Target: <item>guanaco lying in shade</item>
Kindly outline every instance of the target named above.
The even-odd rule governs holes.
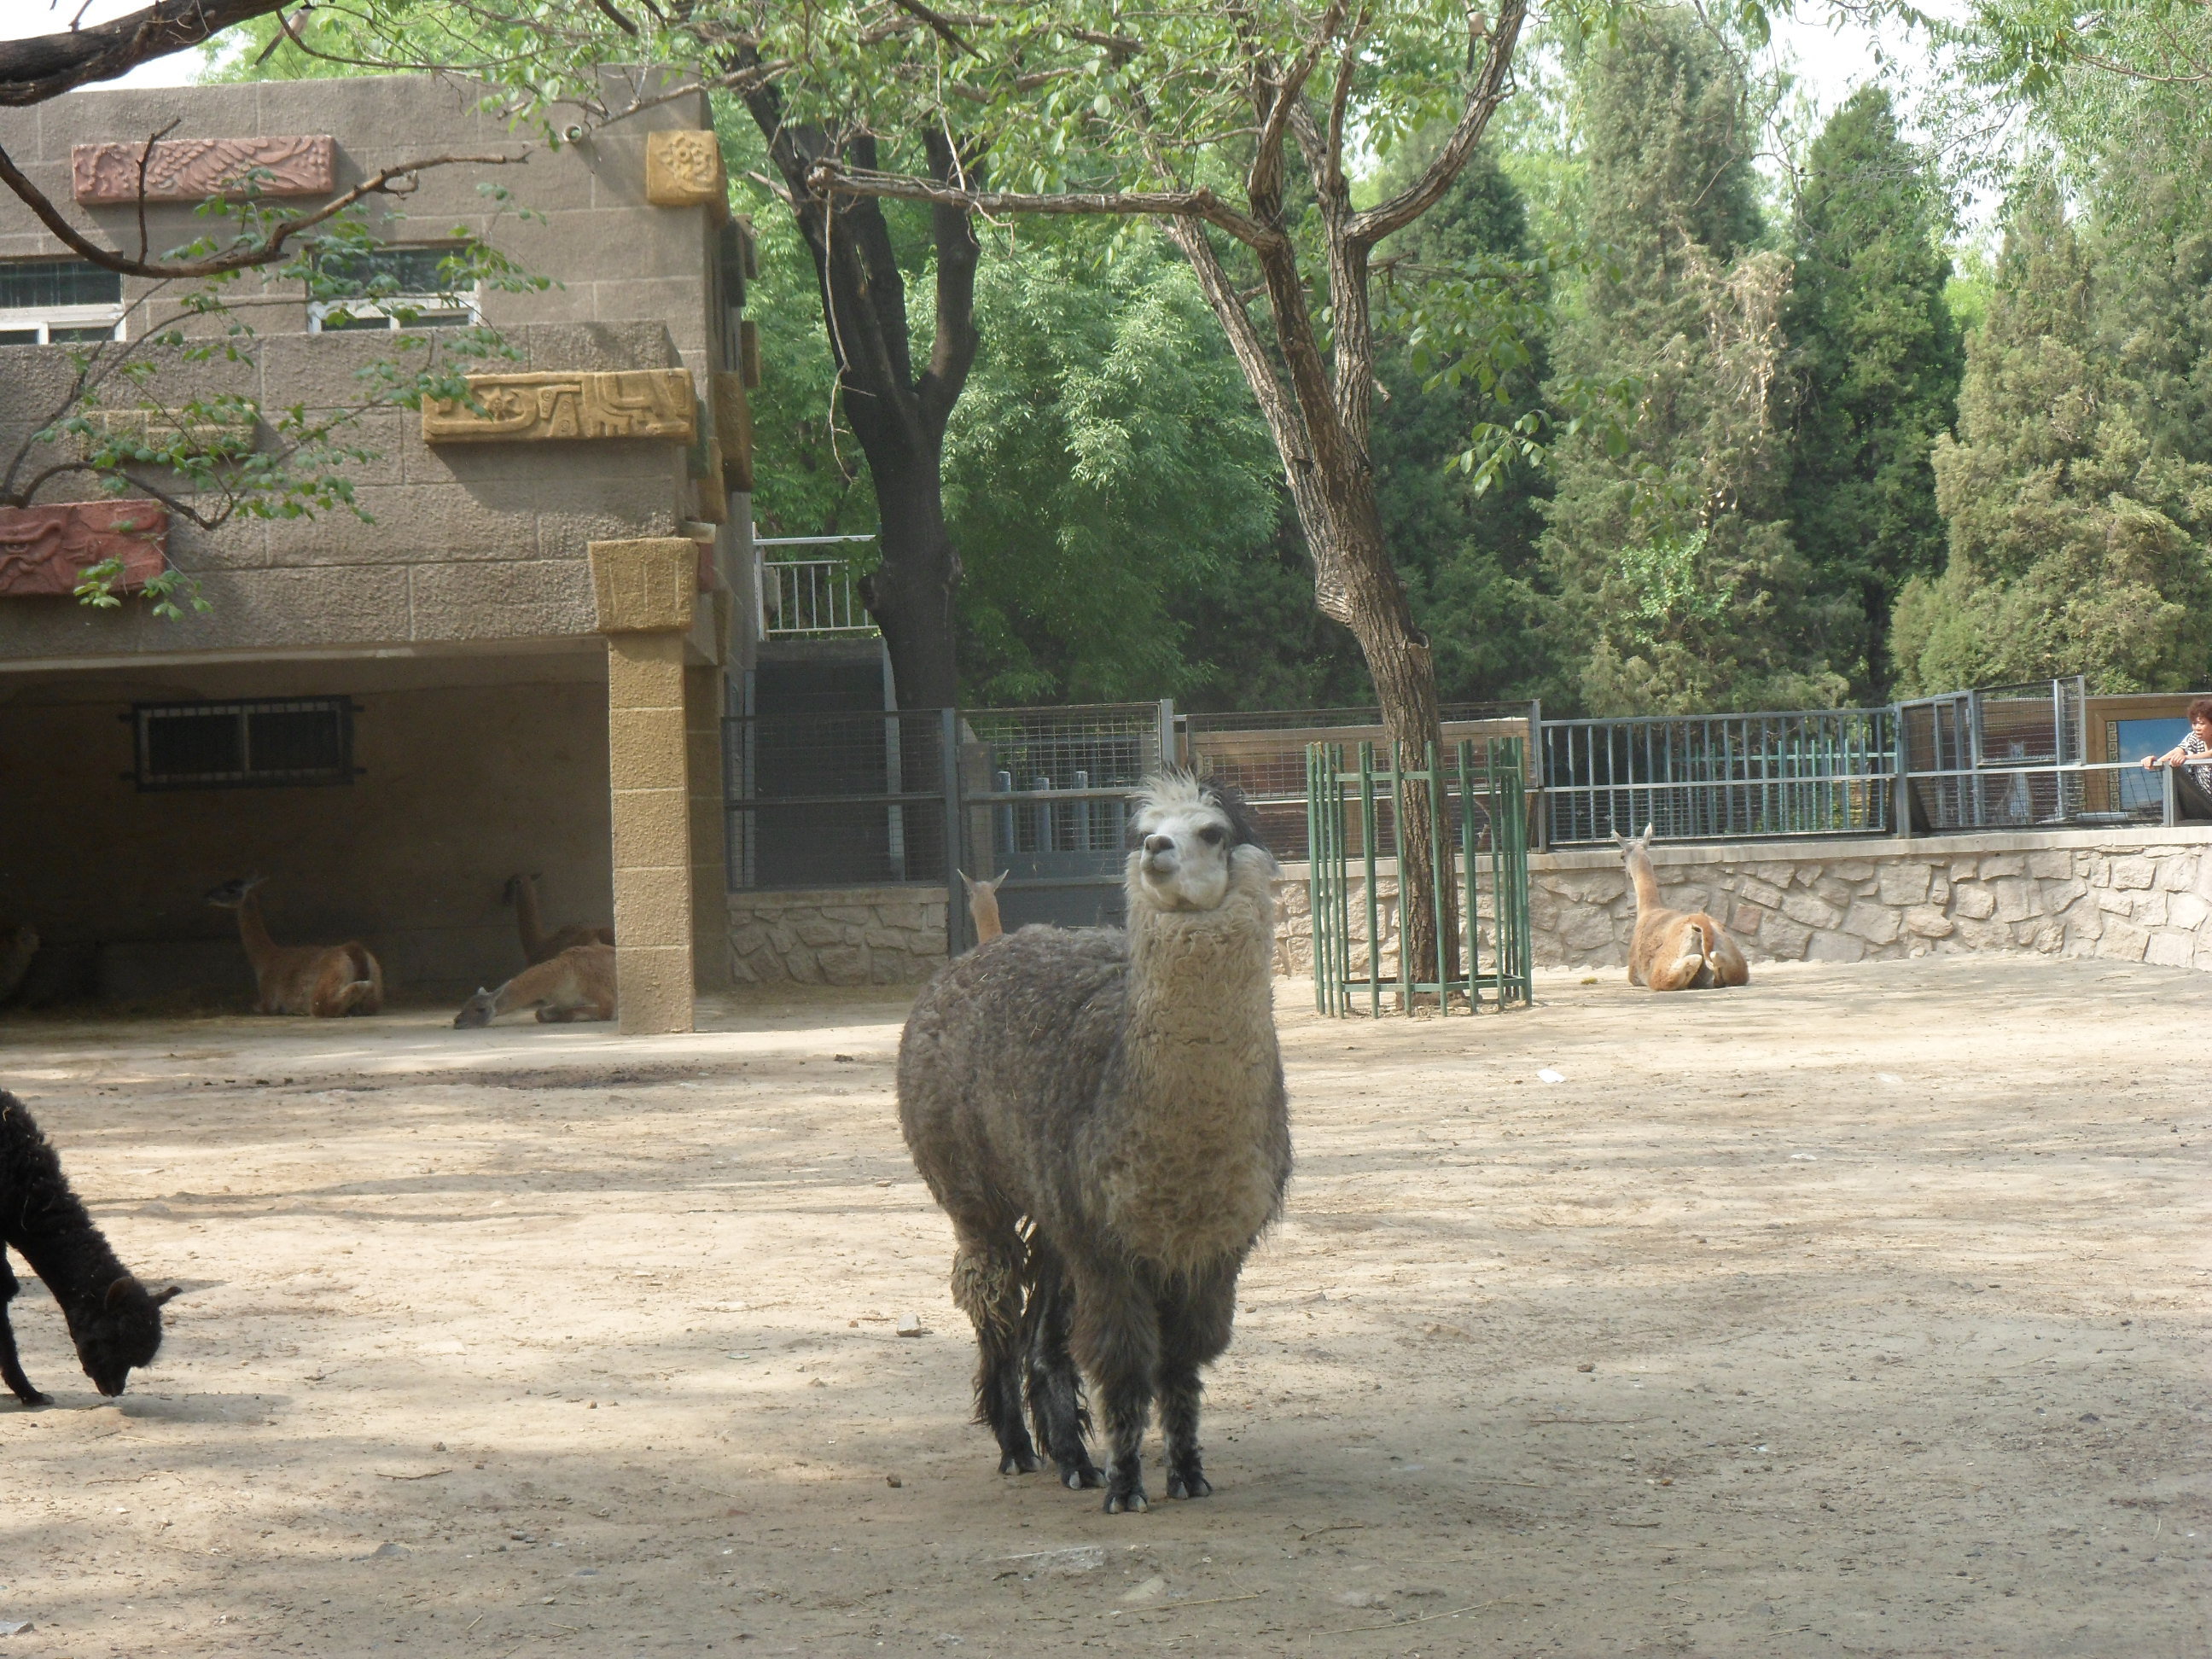
[[[479,988],[457,1013],[453,1024],[458,1028],[482,1027],[500,1016],[532,1007],[540,1023],[611,1020],[617,1012],[616,951],[611,945],[595,943],[570,946],[547,962],[533,964],[495,990]]]
[[[1629,953],[1628,981],[1657,991],[1742,986],[1748,981],[1748,964],[1741,951],[1717,921],[1705,912],[1681,912],[1664,908],[1649,848],[1654,828],[1649,823],[1642,836],[1632,839],[1615,836],[1637,896],[1638,916]]]
[[[384,990],[381,969],[374,956],[356,940],[333,946],[281,946],[273,942],[264,922],[256,891],[266,878],[258,877],[231,881],[207,893],[208,904],[236,911],[241,941],[257,977],[258,1012],[323,1017],[377,1013],[382,1006]]]
[[[506,901],[515,908],[519,936],[527,962],[533,965],[547,962],[571,947],[594,944],[611,945],[616,942],[612,929],[576,924],[564,927],[550,933],[544,931],[533,878],[526,873],[509,877],[505,891]]]
[[[975,930],[976,945],[980,945],[1001,935],[1004,932],[996,895],[1010,872],[1002,872],[997,878],[981,880],[968,876],[961,872]]]

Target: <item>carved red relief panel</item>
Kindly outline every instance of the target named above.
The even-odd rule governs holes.
[[[118,587],[132,592],[166,568],[167,511],[151,500],[111,500],[0,510],[0,597],[71,594],[84,569],[110,558],[120,558],[125,569]]]
[[[139,199],[141,163],[144,161],[144,194],[150,201],[199,200],[219,196],[300,197],[328,194],[334,189],[334,139],[327,135],[160,141],[148,155],[145,143],[103,143],[73,146],[71,155],[73,192],[78,204],[92,205],[129,204]]]

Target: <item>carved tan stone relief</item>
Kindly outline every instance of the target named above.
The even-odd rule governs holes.
[[[606,438],[644,438],[691,443],[696,432],[696,397],[690,373],[678,369],[473,375],[467,378],[472,395],[485,412],[481,416],[459,401],[425,398],[422,407],[422,434],[425,442],[522,441]]]
[[[587,548],[597,609],[597,632],[611,633],[689,629],[696,615],[699,557],[698,544],[687,538],[650,538],[634,539],[591,542]]]
[[[140,200],[142,161],[145,198],[151,201],[200,200],[220,196],[285,198],[329,194],[334,188],[335,140],[328,135],[174,140],[155,143],[108,143],[75,145],[70,152],[74,199],[85,205],[126,204]]]
[[[124,574],[116,586],[122,591],[134,591],[165,569],[168,514],[156,501],[125,499],[0,510],[0,596],[68,595],[74,592],[84,569],[113,557],[123,561]]]
[[[88,410],[83,416],[94,432],[81,438],[81,446],[88,454],[104,439],[137,445],[151,450],[169,451],[181,441],[189,452],[210,456],[245,454],[253,449],[257,416],[243,412],[230,420],[184,422],[163,410]]]
[[[649,133],[647,144],[647,199],[655,206],[682,207],[726,203],[726,188],[721,155],[715,134],[709,131],[686,130]]]

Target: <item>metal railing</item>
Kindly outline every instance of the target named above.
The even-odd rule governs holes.
[[[1543,721],[1540,774],[1551,844],[1597,843],[1654,825],[1662,839],[1875,835],[1893,832],[1894,820],[1895,715],[1887,708],[1771,712],[1730,715]]]
[[[1387,996],[1403,1014],[1425,1001],[1444,1012],[1529,1006],[1533,999],[1533,952],[1529,909],[1524,742],[1517,738],[1462,740],[1443,757],[1430,745],[1421,769],[1407,769],[1395,751],[1381,760],[1376,743],[1361,742],[1350,765],[1343,744],[1319,742],[1308,747],[1309,888],[1316,1009],[1325,1015],[1345,1016],[1363,1000],[1370,1017],[1380,1017]],[[1417,962],[1408,947],[1402,909],[1402,863],[1388,873],[1398,890],[1383,895],[1384,861],[1398,860],[1395,815],[1401,790],[1423,790],[1437,833],[1430,838],[1435,951],[1434,960]],[[1444,927],[1445,894],[1455,898],[1456,930]]]
[[[858,580],[845,557],[769,557],[762,553],[759,568],[760,637],[781,639],[873,634],[878,631],[860,598]],[[872,543],[873,535],[828,536],[755,538],[757,550]]]

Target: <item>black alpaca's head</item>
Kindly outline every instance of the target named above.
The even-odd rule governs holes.
[[[125,1391],[130,1370],[148,1365],[155,1356],[162,1338],[161,1306],[180,1292],[175,1285],[158,1293],[149,1293],[136,1278],[127,1274],[111,1282],[104,1294],[85,1306],[68,1310],[70,1328],[84,1370],[101,1395],[113,1398]]]

